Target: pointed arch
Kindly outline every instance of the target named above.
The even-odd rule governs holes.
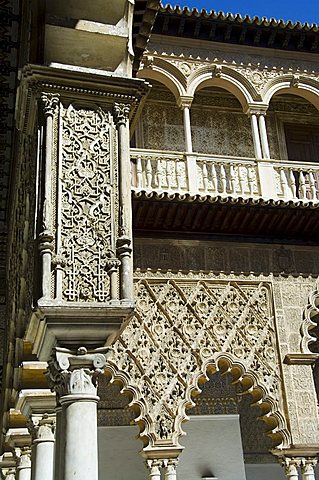
[[[270,80],[265,86],[262,93],[264,103],[269,104],[274,95],[280,93],[293,94],[301,97],[307,100],[315,106],[319,111],[319,82],[312,78],[307,77],[303,75],[296,75],[290,74],[288,75],[283,75]]]

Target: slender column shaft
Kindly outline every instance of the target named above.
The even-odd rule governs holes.
[[[21,456],[19,460],[19,463],[17,467],[17,480],[31,480],[31,451],[28,449],[23,452],[22,452]]]
[[[46,300],[50,299],[51,295],[51,271],[52,249],[52,241],[53,239],[51,231],[51,193],[52,189],[51,184],[52,168],[53,134],[53,119],[54,113],[59,101],[59,97],[54,94],[43,94],[42,98],[44,105],[44,110],[46,118],[45,139],[44,179],[44,193],[42,219],[42,231],[39,236],[39,248],[42,259],[42,298]]]
[[[119,149],[118,147],[119,157],[119,169],[120,183],[119,187],[120,203],[120,233],[117,247],[118,255],[121,259],[120,276],[120,283],[121,299],[133,300],[133,268],[132,245],[132,221],[131,198],[131,171],[130,167],[129,134],[129,126],[128,122],[129,106],[125,104],[116,104],[114,108],[114,114],[117,122]]]
[[[62,409],[65,409],[65,453],[64,480],[98,480],[98,458],[97,435],[97,403],[100,398],[96,396],[74,395],[69,395],[61,398]]]
[[[187,153],[191,153],[193,151],[192,146],[191,124],[190,117],[190,109],[188,106],[184,106],[183,109],[183,120],[184,126],[185,144],[185,148]]]
[[[251,123],[252,129],[253,141],[256,159],[261,159],[262,157],[261,145],[260,140],[258,125],[257,117],[256,114],[251,114]]]
[[[270,155],[269,148],[267,133],[265,118],[265,115],[260,114],[258,119],[260,135],[261,139],[262,150],[263,154],[263,158],[268,159],[270,159]]]
[[[53,480],[54,456],[54,427],[55,419],[46,415],[44,415],[40,421],[39,426],[35,428],[36,433],[36,437],[33,442],[32,463],[32,480]]]

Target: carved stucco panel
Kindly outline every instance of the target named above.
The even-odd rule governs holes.
[[[94,110],[70,105],[62,110],[62,155],[61,178],[61,247],[58,253],[65,263],[63,281],[63,299],[70,301],[88,301],[105,302],[109,297],[109,279],[107,271],[107,260],[114,257],[115,226],[116,178],[117,167],[112,154],[113,150],[112,121],[109,112],[105,112],[101,109]]]
[[[270,289],[269,285],[261,283],[250,284],[229,282],[178,280],[141,280],[136,283],[136,314],[117,341],[109,358],[109,367],[116,378],[121,378],[126,389],[133,392],[133,402],[141,407],[141,415],[136,421],[143,424],[144,430],[140,435],[153,443],[169,440],[178,446],[178,438],[181,433],[181,423],[185,417],[185,408],[192,405],[190,394],[192,390],[197,390],[198,377],[206,373],[204,365],[211,363],[218,369],[218,356],[223,354],[228,358],[234,358],[245,372],[252,372],[255,381],[263,390],[265,398],[269,399],[272,412],[279,408],[279,388],[278,364]]]

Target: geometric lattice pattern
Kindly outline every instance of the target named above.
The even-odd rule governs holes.
[[[178,437],[182,434],[181,423],[186,418],[185,409],[192,406],[191,394],[199,390],[198,381],[206,376],[207,369],[215,370],[222,369],[231,371],[235,380],[241,381],[244,388],[255,392],[255,398],[267,409],[268,417],[276,418],[272,428],[284,427],[283,419],[278,410],[278,390],[279,382],[275,335],[270,286],[263,283],[248,283],[183,280],[151,280],[141,279],[135,284],[136,313],[115,344],[109,361],[114,378],[121,378],[125,389],[133,392],[133,403],[140,407],[141,413],[137,421],[144,427],[141,437],[147,437],[153,446],[169,442],[178,446]]]

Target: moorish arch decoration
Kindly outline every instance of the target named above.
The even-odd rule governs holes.
[[[287,93],[296,95],[302,97],[312,103],[319,111],[319,78],[306,75],[296,74],[283,74],[271,79],[263,86],[262,94],[263,102],[268,105],[275,94],[282,93]]]
[[[309,347],[312,343],[316,342],[317,338],[312,332],[319,324],[319,293],[318,288],[309,294],[308,303],[304,311],[303,317],[303,321],[301,325],[301,352],[304,354],[311,354]]]
[[[120,381],[123,386],[122,392],[132,394],[131,406],[139,408],[139,415],[135,420],[140,428],[140,436],[144,444],[144,452],[166,448],[180,449],[179,438],[183,434],[182,423],[187,420],[186,410],[195,405],[191,396],[200,393],[200,384],[207,380],[207,374],[216,372],[231,373],[234,382],[241,383],[242,393],[251,393],[254,403],[260,407],[262,418],[269,427],[268,432],[276,444],[285,447],[290,443],[289,436],[281,406],[280,378],[276,348],[275,332],[270,285],[265,283],[218,282],[204,278],[200,280],[141,278],[135,283],[136,312],[110,350],[105,371],[115,381]]]
[[[246,65],[242,61],[231,65],[208,62],[197,61],[193,58],[181,57],[160,57],[150,52],[144,56],[138,76],[142,78],[157,79],[166,85],[174,94],[178,102],[179,96],[193,97],[197,89],[212,85],[224,88],[236,96],[246,112],[249,104],[255,103],[267,106],[275,93],[289,93],[299,95],[312,103],[319,110],[319,75],[313,71],[305,72],[297,69],[297,73],[293,73],[287,68],[281,68],[256,65],[250,63]]]

